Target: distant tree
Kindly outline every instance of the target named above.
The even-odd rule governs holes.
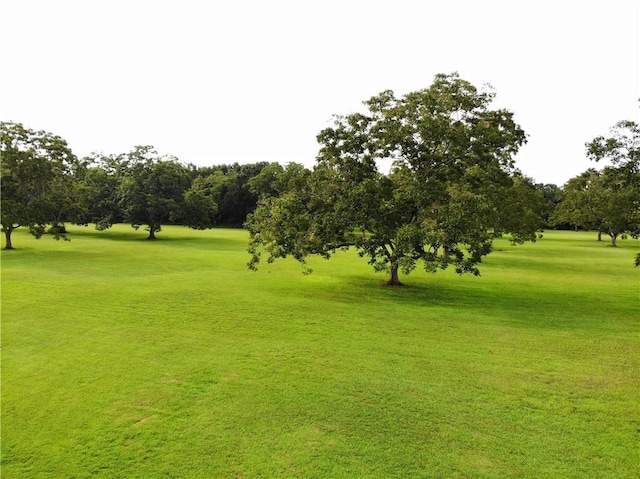
[[[128,168],[120,184],[119,203],[125,218],[136,229],[143,225],[147,226],[149,233],[148,239],[152,240],[156,239],[155,233],[160,232],[162,225],[179,217],[183,210],[184,195],[191,185],[191,181],[188,170],[173,157],[165,156],[159,156],[152,146],[136,146],[131,152],[127,154]]]
[[[202,178],[200,185],[205,185],[208,192],[213,195],[214,200],[218,207],[214,223],[229,226],[241,226],[246,220],[247,215],[256,208],[259,193],[253,191],[250,183],[253,178],[259,175],[262,170],[270,165],[266,162],[251,163],[242,165],[236,163],[229,165],[225,164],[198,168],[191,167],[191,175],[196,178]]]
[[[554,223],[570,223],[583,228],[596,230],[610,236],[612,246],[617,246],[617,239],[625,234],[636,236],[640,233],[640,184],[635,186],[626,181],[627,173],[615,167],[605,167],[601,172],[591,169],[569,180],[564,188],[564,199],[557,207],[552,217]]]
[[[205,178],[198,177],[193,180],[192,186],[184,193],[184,205],[180,220],[183,224],[187,225],[194,229],[207,229],[213,227],[215,224],[218,207],[215,201],[215,193],[207,182]]]
[[[93,223],[98,231],[109,228],[116,223],[124,221],[124,216],[119,203],[120,187],[129,167],[129,162],[126,155],[107,155],[99,153],[93,153],[92,155],[84,159],[82,167],[78,171],[76,175],[79,191],[79,203],[81,207],[78,213],[74,216],[73,223],[85,225]]]
[[[77,174],[82,168],[81,164],[76,161],[72,166],[61,174],[56,176],[50,187],[51,197],[51,210],[50,227],[48,232],[61,237],[66,240],[66,230],[65,223],[72,220],[83,211],[82,197],[83,193],[81,185],[77,182]]]
[[[278,186],[279,179],[284,171],[284,167],[276,162],[274,162],[267,165],[256,175],[250,178],[248,182],[248,187],[250,192],[259,198],[272,196],[276,196],[280,193]]]
[[[218,207],[215,217],[216,224],[222,224],[233,227],[236,217],[243,217],[242,213],[238,211],[242,209],[241,194],[241,186],[236,172],[229,170],[225,171],[218,169],[201,181],[202,187],[209,191]]]
[[[570,179],[563,187],[562,201],[556,207],[550,218],[550,222],[554,225],[568,224],[574,227],[581,227],[594,230],[600,230],[601,225],[593,204],[594,202],[593,196],[594,183],[599,177],[599,173],[594,169],[590,169],[577,176]]]
[[[528,240],[533,241],[546,225],[544,216],[548,211],[549,205],[543,194],[537,187],[533,179],[524,176],[518,170],[512,173],[512,183],[500,192],[501,199],[497,201],[505,201],[504,206],[495,209],[497,218],[503,217],[499,225],[499,231],[513,234],[516,239],[514,243],[521,243]],[[488,189],[492,187],[487,184]]]
[[[69,203],[69,180],[72,169],[77,160],[65,140],[58,136],[44,131],[35,131],[25,127],[21,123],[0,122],[0,154],[1,158],[0,179],[2,195],[1,200],[1,222],[6,241],[5,249],[14,249],[11,234],[18,227],[27,227],[34,236],[38,238],[44,233],[46,225],[61,221],[64,209]],[[53,230],[56,238],[60,238],[62,231]]]
[[[261,170],[259,174],[249,179],[248,183],[250,191],[259,198],[273,197],[278,196],[291,189],[296,188],[296,183],[303,184],[310,171],[301,164],[290,162],[284,167],[278,163],[272,163]]]
[[[615,167],[605,167],[601,172],[598,186],[600,191],[596,198],[596,205],[601,225],[599,230],[611,237],[612,246],[617,246],[616,238],[628,235],[637,238],[640,234],[640,173],[637,169],[633,172],[628,169],[629,163]]]
[[[489,108],[495,94],[490,91],[479,91],[471,84],[453,75],[437,75],[431,87],[397,98],[392,91],[385,91],[365,102],[368,112],[336,117],[335,124],[317,135],[321,148],[316,166],[306,179],[277,197],[265,197],[246,223],[250,233],[251,269],[256,267],[264,249],[270,261],[291,255],[303,264],[307,255],[316,254],[328,258],[336,249],[354,246],[378,270],[390,271],[389,285],[400,285],[398,271],[411,272],[420,259],[429,272],[453,265],[458,273],[480,274],[477,266],[492,249],[492,239],[510,233],[515,243],[535,239],[542,220],[536,212],[541,194],[515,173],[513,156],[526,139],[524,131],[513,121],[512,112]],[[390,174],[383,174],[377,165],[386,160],[393,162]],[[529,200],[536,197],[534,206]]]
[[[578,226],[595,229],[611,237],[612,246],[616,246],[618,237],[627,234],[637,237],[640,233],[640,128],[635,121],[620,121],[611,128],[609,137],[599,136],[585,145],[588,158],[594,161],[608,160],[611,164],[599,172],[592,169],[570,180],[564,187],[565,197],[554,216],[556,221],[567,220]]]
[[[588,157],[593,161],[608,160],[618,169],[618,181],[624,184],[626,188],[637,192],[631,196],[639,197],[637,191],[640,187],[640,126],[634,121],[624,120],[619,122],[611,128],[609,138],[599,136],[586,145]],[[631,206],[630,215],[638,217],[640,208],[640,203],[637,202]],[[632,227],[632,235],[638,236],[638,225]],[[640,252],[634,260],[637,267],[640,263]]]
[[[544,184],[540,183],[535,185],[538,190],[542,193],[544,199],[545,205],[542,217],[545,223],[545,227],[562,227],[562,225],[556,225],[551,222],[551,217],[556,207],[562,200],[563,196],[563,192],[562,188],[554,184]]]

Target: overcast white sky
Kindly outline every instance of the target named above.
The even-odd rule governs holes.
[[[497,92],[496,106],[511,110],[530,138],[517,157],[518,168],[539,182],[561,184],[594,165],[586,160],[584,144],[623,119],[639,120],[639,2],[635,0],[439,0],[324,0],[320,1],[258,0],[4,0],[0,1],[0,119],[55,133],[66,139],[78,157],[94,151],[117,153],[129,151],[133,145],[152,144],[158,151],[201,166],[230,162],[293,161],[312,167],[318,148],[315,137],[329,123],[333,114],[347,114],[360,109],[362,101],[387,88],[399,95],[430,86],[435,74],[456,72],[478,86],[489,82]]]

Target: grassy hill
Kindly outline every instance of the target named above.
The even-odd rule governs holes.
[[[384,288],[385,275],[376,273],[354,252],[341,252],[329,261],[312,259],[313,275],[304,276],[295,260],[263,265],[257,273],[247,270],[246,231],[226,229],[199,232],[176,226],[163,228],[156,242],[145,241],[145,233],[121,224],[103,233],[80,227],[70,227],[71,242],[37,241],[21,230],[14,232],[16,251],[2,251],[2,478],[178,478],[410,478],[589,478],[638,478],[638,450],[640,371],[640,269],[632,266],[640,241],[624,240],[617,249],[596,241],[593,233],[549,232],[537,243],[514,247],[501,239],[481,267],[482,277],[460,277],[449,271],[433,275],[418,271],[403,280],[406,288]]]

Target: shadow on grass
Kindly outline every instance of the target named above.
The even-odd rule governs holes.
[[[81,227],[72,229],[67,235],[71,241],[72,239],[77,237],[84,238],[97,238],[112,241],[142,241],[146,240],[147,236],[144,232],[137,231],[133,229],[129,231],[113,230],[109,229],[103,230],[97,230],[90,226],[80,229]]]
[[[156,233],[156,239],[149,239],[148,232],[142,229],[136,230],[132,228],[128,231],[121,228],[103,230],[101,231],[88,227],[85,229],[75,229],[68,234],[69,240],[75,237],[92,238],[110,241],[127,242],[145,243],[161,245],[175,245],[179,243],[188,243],[189,248],[208,249],[218,249],[222,245],[238,245],[237,239],[194,234],[194,231],[184,227],[185,234],[180,234],[176,227],[172,227],[170,231],[165,232],[163,231]]]
[[[384,275],[346,275],[340,277],[336,283],[329,285],[322,285],[318,286],[324,293],[335,301],[350,302],[384,302],[393,301],[397,303],[421,305],[425,302],[446,304],[452,302],[458,290],[445,282],[439,281],[429,285],[427,280],[423,279],[411,278],[405,281],[402,286],[388,286]]]
[[[621,301],[620,297],[610,295],[594,296],[592,292],[577,290],[568,291],[541,287],[534,289],[515,285],[505,288],[482,278],[475,278],[471,281],[456,276],[430,281],[430,276],[411,278],[401,287],[388,287],[381,277],[361,276],[343,276],[333,285],[319,285],[315,294],[322,299],[348,304],[368,304],[372,307],[389,308],[389,304],[397,304],[400,309],[405,310],[413,308],[416,314],[436,310],[453,318],[457,317],[485,322],[507,323],[511,326],[532,329],[551,330],[632,329],[637,327],[638,306],[631,301]]]

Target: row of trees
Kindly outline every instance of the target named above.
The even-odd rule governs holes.
[[[328,258],[337,249],[355,247],[376,269],[390,271],[389,285],[400,284],[398,271],[409,273],[421,262],[428,272],[453,266],[460,273],[479,274],[478,265],[491,250],[493,238],[509,234],[514,243],[535,240],[542,228],[560,225],[590,228],[610,235],[614,246],[619,235],[640,233],[639,125],[629,121],[617,124],[608,138],[600,137],[587,144],[587,154],[593,161],[610,160],[610,165],[599,171],[592,168],[563,186],[537,184],[516,170],[513,158],[527,137],[508,110],[491,108],[493,90],[482,91],[455,75],[437,75],[431,87],[399,97],[388,90],[364,102],[367,112],[335,117],[334,124],[317,135],[321,147],[313,170],[292,162],[285,166],[273,163],[203,167],[181,164],[175,157],[158,154],[151,146],[139,146],[126,153],[77,158],[63,139],[50,133],[31,130],[18,123],[0,122],[0,140],[2,196],[1,220],[8,250],[12,248],[11,232],[25,226],[38,237],[48,230],[57,238],[64,238],[65,222],[107,228],[115,223],[130,222],[135,229],[145,225],[152,240],[163,224],[176,223],[202,230],[217,225],[246,226],[250,233],[250,267],[255,268],[266,251],[269,261],[291,255],[304,264],[307,256],[315,253]],[[381,172],[381,165],[392,164],[389,173]]]
[[[48,231],[58,238],[66,238],[64,224],[68,222],[83,225],[94,224],[98,230],[106,229],[116,223],[129,222],[135,229],[145,225],[151,239],[155,239],[163,224],[172,223],[182,224],[197,229],[204,229],[218,225],[241,226],[249,213],[255,209],[261,191],[249,181],[266,167],[275,168],[266,162],[248,165],[224,165],[200,168],[179,163],[175,157],[159,154],[150,146],[137,146],[127,153],[106,155],[97,153],[82,159],[75,156],[64,139],[48,132],[31,130],[20,124],[1,122],[0,129],[2,199],[1,220],[7,249],[13,249],[11,233],[17,228],[26,226],[37,238]]]

